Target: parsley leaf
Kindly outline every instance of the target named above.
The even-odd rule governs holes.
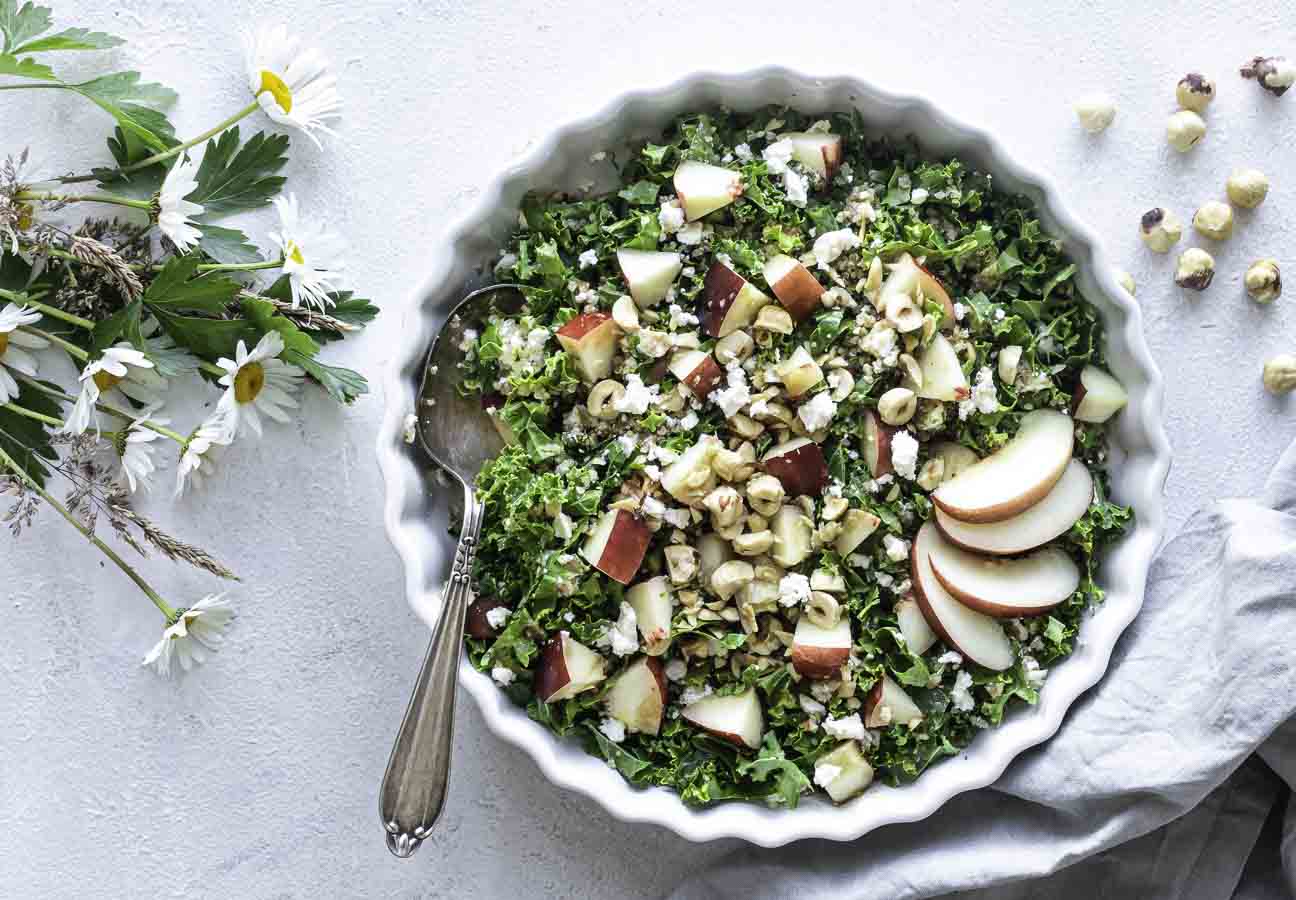
[[[12,54],[0,54],[0,75],[8,75],[44,81],[54,81],[56,78],[51,68],[32,59],[28,58],[20,59]]]
[[[62,87],[82,95],[113,116],[121,128],[157,150],[168,149],[168,141],[174,139],[174,129],[160,109],[173,103],[176,97],[175,92],[159,84],[141,81],[140,73],[128,71],[115,73],[78,84],[60,83]]]
[[[200,262],[200,256],[190,255],[171,257],[145,291],[142,298],[145,305],[155,311],[160,307],[172,310],[184,310],[209,313],[215,315],[223,314],[226,306],[243,288],[239,283],[223,275],[207,275],[197,278],[193,277]]]
[[[16,0],[0,0],[0,33],[3,37],[3,44],[0,50],[6,53],[16,52],[25,43],[48,30],[52,24],[51,9],[28,2],[19,7]]]
[[[796,764],[786,758],[774,732],[769,731],[756,757],[739,763],[736,770],[739,775],[749,775],[753,781],[764,782],[772,776],[775,782],[777,795],[782,804],[788,807],[796,807],[800,794],[810,789],[812,783]]]
[[[36,39],[14,49],[13,54],[73,50],[78,51],[107,49],[121,45],[125,41],[115,36],[82,28],[69,28],[55,34]]]
[[[361,374],[345,368],[325,365],[312,357],[306,356],[296,351],[285,350],[282,357],[285,361],[299,366],[327,392],[336,401],[348,404],[369,392],[368,382]]]

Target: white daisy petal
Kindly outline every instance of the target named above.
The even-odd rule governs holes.
[[[333,304],[330,294],[339,290],[340,273],[343,267],[342,256],[346,246],[341,238],[316,223],[303,222],[295,194],[273,198],[280,220],[280,230],[270,234],[270,238],[279,248],[282,258],[282,271],[289,279],[294,309],[303,304],[323,309]]]
[[[185,253],[196,246],[202,235],[201,231],[193,222],[193,218],[204,213],[204,206],[183,199],[197,188],[198,163],[190,157],[176,163],[167,174],[158,195],[158,225],[163,234],[173,242],[180,253]]]
[[[22,326],[36,324],[41,318],[41,314],[13,304],[7,304],[0,312],[0,402],[8,403],[19,395],[19,388],[8,369],[33,377],[38,374],[38,362],[27,350],[40,350],[48,347],[48,342],[42,338],[19,331]]]
[[[340,118],[341,102],[335,78],[330,74],[327,56],[315,48],[299,49],[299,40],[291,34],[285,25],[265,27],[245,39],[249,87],[263,110],[273,121],[301,130],[319,146],[318,132],[333,134],[328,123]]]
[[[236,617],[222,595],[208,595],[189,608],[178,611],[176,622],[165,627],[161,641],[144,656],[143,665],[151,667],[161,676],[168,677],[172,672],[172,660],[185,672],[206,661],[210,653],[215,651],[225,639],[225,631]]]
[[[74,434],[84,433],[95,420],[95,404],[102,399],[106,402],[118,396],[128,397],[146,406],[160,406],[163,394],[167,388],[167,381],[154,370],[154,363],[144,354],[125,342],[105,350],[101,356],[87,364],[80,376],[81,390],[64,426],[64,430]]]

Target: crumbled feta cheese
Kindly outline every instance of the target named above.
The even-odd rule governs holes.
[[[639,645],[636,613],[629,603],[621,602],[619,618],[616,623],[606,627],[604,633],[596,642],[596,646],[610,649],[616,656],[624,656],[637,652]]]
[[[939,657],[936,661],[938,665],[950,665],[955,667],[962,666],[963,658],[960,654],[954,651],[947,651]]]
[[[966,306],[960,302],[955,302],[953,307],[956,321],[962,321],[966,315]]]
[[[893,326],[886,322],[876,322],[868,334],[861,342],[861,348],[875,356],[888,366],[894,366],[898,360],[897,334]]]
[[[842,767],[832,764],[824,762],[817,762],[814,769],[814,783],[817,785],[826,789],[839,777],[842,772]]]
[[[646,464],[643,468],[643,474],[652,481],[660,481],[661,475],[661,468],[654,464]]]
[[[996,412],[999,408],[999,404],[992,371],[989,366],[983,366],[978,371],[970,399],[977,411],[987,414]]]
[[[635,415],[644,415],[659,393],[658,385],[645,386],[638,374],[629,374],[626,379],[625,392],[614,401],[613,408],[619,413],[625,413]]]
[[[792,140],[782,139],[768,145],[761,154],[771,175],[782,175],[786,194],[794,206],[805,207],[808,197],[808,180],[802,175],[789,167],[793,151]]]
[[[661,358],[672,349],[671,335],[666,332],[654,329],[643,328],[637,333],[638,337],[637,351],[641,354],[650,358]]]
[[[914,189],[911,191],[910,202],[914,205],[920,205],[928,200],[929,193],[926,189],[919,187]]]
[[[829,718],[824,720],[821,727],[829,736],[843,740],[853,739],[858,740],[865,738],[865,729],[859,714],[855,713],[838,719]]]
[[[513,683],[516,678],[516,673],[506,667],[500,666],[492,667],[491,676],[496,683],[502,687],[506,687]]]
[[[563,615],[564,620],[568,623],[574,622],[575,616],[574,612],[568,611]]]
[[[907,558],[909,554],[909,543],[906,541],[888,533],[883,538],[883,544],[886,555],[893,561],[900,561]]]
[[[403,439],[406,444],[414,444],[417,434],[417,416],[413,413],[407,413],[403,421],[402,435]]]
[[[805,176],[789,168],[783,175],[786,195],[791,204],[799,208],[804,208],[807,204],[809,183]]]
[[[679,419],[677,424],[680,429],[688,431],[696,427],[700,420],[698,415],[695,411],[691,410]]]
[[[1028,683],[1033,687],[1037,688],[1043,685],[1048,674],[1048,670],[1041,668],[1038,662],[1032,656],[1027,656],[1023,658],[1023,663],[1026,673]]]
[[[747,380],[746,373],[742,366],[735,361],[725,368],[728,374],[726,387],[711,392],[708,399],[722,410],[727,418],[733,417],[745,406],[751,402],[751,395]]]
[[[683,680],[687,674],[687,664],[683,659],[675,658],[667,662],[664,667],[664,673],[667,679],[673,682],[678,682]]]
[[[809,579],[805,575],[798,573],[789,573],[781,578],[778,585],[779,596],[777,601],[784,607],[795,607],[808,600],[811,594]]]
[[[753,154],[749,144],[744,142],[737,145],[732,149],[738,161],[746,162],[753,159]]]
[[[604,717],[599,726],[599,730],[606,738],[614,743],[621,743],[626,738],[626,725],[614,717]]]
[[[827,427],[838,409],[828,392],[820,392],[809,401],[801,405],[798,411],[798,415],[808,431],[815,432]]]
[[[971,693],[972,681],[972,675],[964,670],[959,670],[950,694],[953,705],[956,710],[966,712],[973,709],[974,701]]]
[[[505,607],[496,607],[486,612],[486,619],[491,628],[498,630],[502,628],[511,614],[511,610]]]
[[[577,263],[579,268],[586,268],[595,266],[598,262],[598,252],[592,249],[581,252],[578,257]]]
[[[847,228],[823,233],[816,239],[813,248],[818,268],[825,269],[846,251],[859,247],[861,242],[859,236],[853,229]]]
[[[677,304],[671,304],[669,308],[669,324],[672,329],[678,329],[698,325],[700,319],[695,315],[687,311]]]
[[[798,697],[800,707],[805,714],[812,716],[825,716],[827,709],[825,705],[812,697],[803,694]]]
[[[704,684],[701,688],[693,687],[687,687],[682,693],[680,699],[680,703],[685,706],[690,705],[712,694],[714,689],[710,684]]]
[[[473,351],[476,342],[479,336],[479,332],[475,329],[471,328],[465,328],[459,346],[460,351],[466,353]]]
[[[919,447],[918,443],[906,429],[897,432],[892,436],[891,447],[891,454],[892,466],[898,475],[909,480],[914,480],[916,476],[915,470]]]
[[[662,231],[669,234],[677,231],[685,225],[685,216],[682,207],[677,199],[673,199],[661,205],[658,217]]]
[[[650,442],[646,449],[647,454],[649,459],[666,464],[672,463],[678,460],[679,454],[667,447],[659,445],[654,442]]]

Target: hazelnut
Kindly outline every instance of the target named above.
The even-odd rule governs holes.
[[[1210,254],[1199,248],[1189,248],[1182,253],[1179,258],[1174,281],[1181,287],[1202,292],[1211,284],[1215,273],[1214,261]]]
[[[672,583],[679,585],[688,583],[696,574],[698,570],[698,553],[694,548],[683,545],[673,545],[665,548],[664,553],[668,571]]]
[[[1283,57],[1264,57],[1256,56],[1248,63],[1241,67],[1240,72],[1243,78],[1256,80],[1261,87],[1275,96],[1282,96],[1296,81],[1296,66]]]
[[[758,532],[742,534],[732,541],[734,551],[741,556],[756,556],[766,552],[772,548],[774,543],[774,535],[769,529]]]
[[[1180,152],[1186,152],[1194,146],[1204,137],[1206,130],[1206,125],[1204,121],[1197,113],[1190,110],[1181,110],[1171,116],[1167,124],[1167,140],[1174,149]]]
[[[754,343],[749,335],[744,331],[735,331],[716,341],[715,350],[715,357],[722,365],[727,366],[731,363],[744,361],[750,356],[754,349]]]
[[[1081,126],[1090,133],[1098,133],[1103,131],[1111,125],[1116,115],[1116,108],[1113,101],[1108,95],[1101,93],[1095,93],[1083,97],[1075,103],[1074,109]]]
[[[1273,394],[1285,394],[1296,388],[1296,356],[1289,354],[1282,354],[1272,358],[1265,363],[1263,371],[1263,383],[1265,388]]]
[[[615,380],[605,379],[595,384],[590,390],[586,402],[587,411],[594,417],[598,419],[613,419],[618,415],[614,405],[627,393],[624,386]]]
[[[1023,351],[1023,347],[1019,345],[1008,345],[1000,350],[997,363],[998,374],[1002,383],[1009,386],[1015,383],[1017,376]]]
[[[1276,261],[1271,259],[1263,259],[1252,264],[1245,273],[1244,283],[1247,291],[1251,298],[1257,302],[1263,304],[1271,303],[1281,295],[1282,286],[1279,267]]]
[[[1226,190],[1230,201],[1240,207],[1248,209],[1256,208],[1265,200],[1269,187],[1268,179],[1261,171],[1254,169],[1244,169],[1233,173],[1229,178],[1226,184]]]
[[[754,568],[750,563],[739,560],[731,560],[722,564],[713,571],[710,581],[712,590],[723,600],[728,600],[734,596],[742,586],[753,581],[755,576]]]
[[[836,627],[841,617],[841,608],[837,599],[827,592],[819,591],[812,591],[811,596],[806,605],[805,611],[811,622],[821,628],[830,629]]]
[[[1194,228],[1203,235],[1214,240],[1225,240],[1231,236],[1233,227],[1233,215],[1231,207],[1227,204],[1219,201],[1208,201],[1199,208],[1193,218]]]
[[[916,480],[919,486],[925,491],[933,491],[941,484],[944,474],[944,461],[937,456],[926,461],[923,465]]]
[[[791,334],[794,329],[794,323],[791,316],[786,309],[779,306],[768,305],[761,308],[758,313],[754,325],[756,329],[784,335]]]
[[[1136,285],[1132,276],[1129,272],[1117,269],[1116,272],[1117,279],[1122,288],[1131,296],[1136,296]]]
[[[878,399],[878,412],[883,421],[889,425],[897,426],[905,424],[913,418],[917,407],[917,399],[915,394],[912,390],[902,387],[897,387],[887,391]]]
[[[1140,225],[1140,234],[1145,244],[1151,249],[1157,252],[1166,253],[1182,237],[1183,225],[1173,212],[1157,206],[1143,214]]]
[[[1184,76],[1178,83],[1176,87],[1176,98],[1181,108],[1198,113],[1202,113],[1215,97],[1216,90],[1213,82],[1200,73],[1192,72]]]
[[[630,295],[621,295],[614,303],[611,310],[613,321],[625,332],[632,333],[640,329],[640,320],[638,306]]]

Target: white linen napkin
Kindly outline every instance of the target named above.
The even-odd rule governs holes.
[[[956,892],[974,900],[1137,898],[1141,900],[1216,900],[1291,897],[1296,889],[1296,810],[1286,813],[1286,799],[1296,777],[1296,642],[1296,447],[1293,443],[1275,468],[1260,499],[1221,501],[1195,514],[1152,566],[1144,608],[1117,645],[1107,677],[1076,702],[1054,739],[1020,756],[993,786],[956,797],[925,821],[887,827],[850,843],[803,841],[775,850],[746,847],[682,883],[673,900],[784,898],[883,900],[933,897]]]

